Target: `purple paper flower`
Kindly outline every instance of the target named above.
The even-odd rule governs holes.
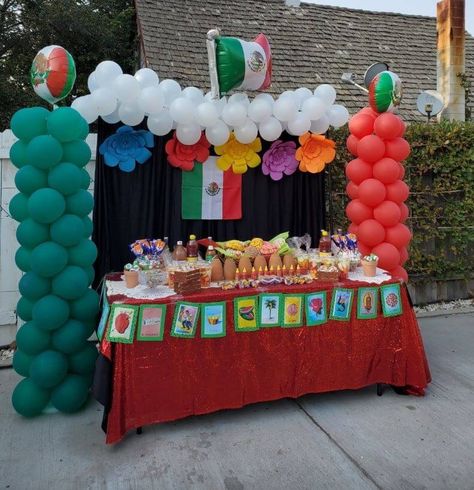
[[[276,140],[265,153],[263,156],[262,170],[265,175],[269,175],[274,180],[278,180],[282,179],[283,175],[290,175],[294,173],[298,167],[298,162],[295,158],[296,147],[296,143],[292,141],[288,141],[284,142],[280,140]]]

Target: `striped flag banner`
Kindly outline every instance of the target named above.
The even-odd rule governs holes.
[[[217,167],[217,156],[211,156],[202,164],[196,163],[192,171],[182,171],[182,219],[218,220],[242,219],[242,201],[241,197],[242,175],[233,173],[231,169],[225,172]]]

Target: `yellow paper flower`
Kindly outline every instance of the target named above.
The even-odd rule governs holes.
[[[334,141],[327,139],[323,136],[318,134],[312,134],[308,132],[299,137],[300,147],[296,150],[295,158],[300,162],[299,169],[303,172],[318,173],[324,170],[325,165],[333,161],[336,154]]]
[[[215,153],[220,156],[217,160],[217,165],[221,170],[226,171],[232,167],[233,172],[237,174],[242,174],[246,172],[249,166],[251,168],[257,167],[261,163],[261,159],[257,152],[261,151],[262,147],[260,138],[257,137],[252,143],[246,144],[240,143],[235,137],[233,131],[230,135],[229,140],[224,144],[219,146],[215,146]]]

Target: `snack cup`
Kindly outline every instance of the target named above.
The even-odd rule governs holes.
[[[372,277],[376,276],[376,272],[378,261],[368,261],[363,259],[362,258],[361,263],[365,277]]]
[[[134,270],[124,270],[124,275],[125,283],[127,288],[134,288],[138,285],[139,279],[138,271]]]

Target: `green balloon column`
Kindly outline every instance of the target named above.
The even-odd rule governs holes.
[[[17,348],[12,365],[16,372],[25,378],[17,384],[12,396],[12,403],[17,412],[26,417],[36,416],[50,405],[63,412],[70,413],[79,409],[86,403],[98,352],[87,340],[93,332],[99,308],[99,296],[90,286],[93,279],[91,272],[98,251],[90,238],[92,227],[89,215],[93,207],[93,198],[87,190],[91,179],[84,168],[92,155],[85,139],[88,133],[88,124],[73,108],[62,107],[51,112],[41,107],[20,109],[11,119],[11,128],[18,140],[12,147],[10,153],[11,162],[19,169],[14,179],[19,192],[10,201],[10,214],[18,221],[17,238],[20,246],[15,257],[16,264],[24,274],[19,283],[20,299],[17,306],[17,314],[25,322],[16,335]]]

